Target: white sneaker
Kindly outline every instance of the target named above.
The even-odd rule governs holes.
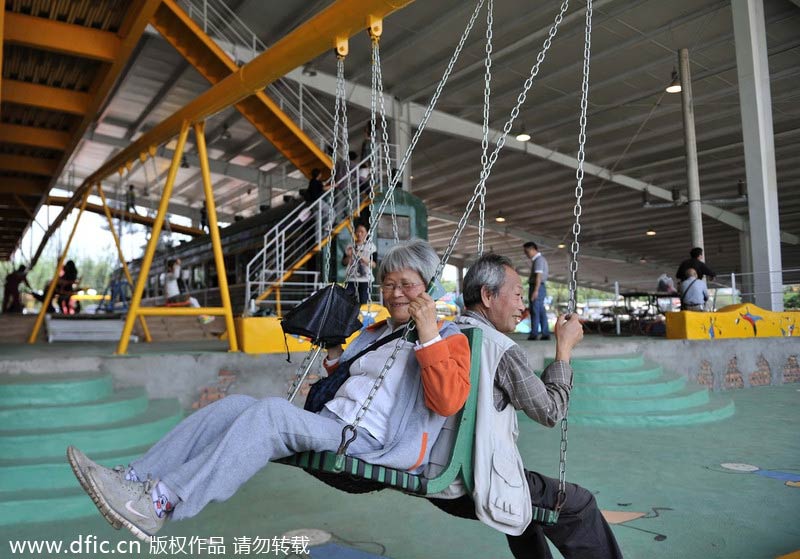
[[[91,489],[87,477],[88,472],[91,468],[100,476],[104,477],[108,482],[115,481],[120,482],[125,482],[126,468],[120,465],[110,469],[100,465],[89,459],[85,454],[75,447],[70,446],[67,450],[67,457],[73,472],[84,490],[91,495]],[[111,524],[113,528],[119,530],[122,524],[110,516],[103,514],[107,521]]]

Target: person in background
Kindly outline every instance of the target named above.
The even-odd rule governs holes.
[[[549,273],[549,266],[546,259],[539,251],[536,242],[526,242],[523,246],[525,253],[532,262],[529,280],[529,294],[531,321],[531,328],[528,340],[550,340],[550,335],[547,314],[545,309],[546,285]]]
[[[686,271],[686,279],[681,282],[681,310],[688,311],[703,311],[708,300],[709,294],[705,280],[699,278],[697,271],[689,267]]]
[[[375,259],[376,248],[372,242],[367,242],[368,228],[364,223],[358,223],[355,228],[355,242],[347,246],[341,263],[346,267],[346,290],[358,298],[359,305],[367,302],[369,298],[368,287],[373,278],[372,269],[376,266]]]
[[[706,276],[709,281],[713,281],[716,275],[714,271],[704,263],[703,249],[700,247],[695,247],[691,249],[689,258],[681,262],[676,273],[676,278],[681,282],[687,279],[687,272],[690,267],[695,270],[698,279],[703,280]]]
[[[199,301],[188,293],[182,292],[180,285],[183,281],[181,277],[181,262],[180,258],[167,260],[167,268],[165,286],[165,290],[167,299],[167,303],[175,305],[182,303],[188,302],[190,307],[199,308],[200,306]],[[216,317],[205,315],[200,315],[197,320],[203,324],[207,324],[213,321]]]
[[[58,278],[55,293],[57,301],[57,306],[64,315],[75,314],[76,310],[72,308],[71,301],[73,295],[77,289],[76,285],[79,281],[78,272],[75,262],[70,260],[65,263],[60,277]]]
[[[19,286],[23,283],[32,289],[27,279],[27,269],[25,265],[20,265],[17,269],[9,273],[5,279],[2,313],[21,313],[23,309],[20,295]]]

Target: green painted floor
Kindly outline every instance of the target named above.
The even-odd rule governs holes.
[[[800,384],[729,392],[737,408],[734,417],[720,422],[688,427],[638,429],[602,428],[576,425],[569,429],[568,479],[593,490],[602,509],[643,515],[613,528],[626,557],[642,559],[771,559],[800,549],[800,487],[789,486],[769,472],[783,472],[791,479],[800,479]],[[180,537],[224,537],[228,557],[234,557],[234,538],[274,538],[294,529],[313,528],[330,532],[340,545],[395,559],[438,558],[509,558],[504,536],[474,522],[449,517],[422,500],[389,491],[356,497],[336,492],[298,470],[275,464],[258,474],[230,501],[212,505],[194,519],[169,525],[162,535]],[[129,538],[126,533],[114,531],[99,515],[80,520],[0,527],[0,558],[45,558],[52,554],[11,554],[10,540],[39,539],[61,540],[66,545],[87,533],[111,542]],[[544,473],[556,474],[559,430],[545,430],[525,418],[521,422],[520,446],[527,465]],[[719,466],[733,461],[761,467],[761,473],[730,473]],[[85,550],[81,555],[61,553],[61,557],[101,557]],[[140,554],[124,554],[129,557],[148,556],[146,545]],[[286,555],[263,554],[258,557],[282,557]]]

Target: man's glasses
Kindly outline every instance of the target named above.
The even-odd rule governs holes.
[[[400,289],[404,293],[408,292],[419,286],[423,285],[425,284],[421,282],[415,283],[404,283],[396,284],[391,283],[383,284],[382,283],[380,287],[383,293],[388,294],[394,293],[396,289]]]

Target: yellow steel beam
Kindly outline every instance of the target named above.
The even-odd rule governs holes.
[[[141,216],[137,214],[115,208],[107,208],[112,216],[119,219],[152,227],[154,223],[154,219],[147,216]],[[170,223],[169,228],[171,231],[196,237],[206,234],[203,230],[182,225]],[[70,198],[66,197],[48,196],[46,201],[47,205],[64,206],[69,203]],[[84,210],[101,215],[105,213],[103,206],[95,204],[87,203]]]
[[[96,186],[97,192],[102,202],[102,206],[105,215],[117,249],[119,259],[124,273],[129,284],[133,285],[134,283],[125,259],[114,225],[111,214],[102,186],[98,183]],[[140,325],[141,325],[146,342],[152,342],[152,338],[149,329],[143,316],[139,316]]]
[[[35,322],[34,327],[28,339],[28,344],[34,344],[37,338],[46,314],[49,308],[57,283],[58,275],[61,270],[68,251],[75,234],[89,196],[90,190],[83,195],[79,212],[72,230],[65,246],[59,258],[54,274],[53,278],[49,285],[42,304],[42,307]]]
[[[178,170],[179,169],[190,127],[186,121],[183,125],[177,140],[175,149],[164,187],[149,241],[145,250],[136,284],[134,288],[129,309],[116,352],[118,354],[126,354],[135,319],[140,311],[142,297],[163,224],[168,208]],[[172,309],[156,309],[160,310],[174,310]]]
[[[76,194],[109,176],[153,145],[161,145],[176,135],[184,122],[197,123],[244,98],[256,93],[291,70],[333,48],[338,38],[349,37],[366,28],[368,16],[383,18],[395,11],[413,2],[413,0],[339,0],[291,32],[249,63],[227,77],[146,133],[111,159],[86,179]]]
[[[58,161],[51,159],[46,159],[30,156],[4,154],[0,154],[0,170],[27,173],[46,176],[50,177],[54,175],[58,165]]]
[[[49,149],[64,151],[69,143],[70,137],[68,133],[55,130],[12,124],[0,123],[0,143],[16,144]]]
[[[90,94],[9,79],[3,79],[2,83],[3,103],[12,103],[46,109],[58,112],[63,112],[82,116],[88,114],[91,102]]]
[[[209,229],[220,291],[229,343],[230,351],[235,352],[239,350],[236,333],[224,259],[221,246],[221,241],[217,221],[216,209],[214,197],[205,139],[205,122],[194,125],[194,127],[203,182]]]
[[[5,15],[4,32],[6,42],[24,45],[42,50],[57,52],[83,58],[87,58],[109,63],[115,61],[119,55],[121,47],[121,39],[113,32],[103,31],[83,26],[8,11]]]
[[[47,182],[28,179],[2,177],[0,180],[0,194],[6,194],[33,195],[39,196],[43,194],[47,191]]]

